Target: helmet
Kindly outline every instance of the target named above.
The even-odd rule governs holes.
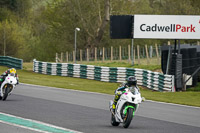
[[[137,85],[137,81],[135,77],[133,76],[129,76],[127,79],[127,83],[129,87],[133,85],[137,86],[135,85]]]
[[[15,74],[16,73],[16,69],[15,68],[11,68],[10,71],[10,73],[14,73]]]

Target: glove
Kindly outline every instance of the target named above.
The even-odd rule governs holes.
[[[117,91],[116,89],[115,94],[117,95],[121,95],[122,93],[122,91]]]

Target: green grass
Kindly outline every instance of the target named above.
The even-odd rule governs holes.
[[[76,78],[69,77],[55,76],[41,74],[35,73],[31,71],[27,70],[17,70],[17,72],[19,76],[19,81],[23,83],[33,84],[47,86],[63,88],[71,89],[88,91],[104,93],[112,94],[119,84],[117,83],[111,83],[103,82],[92,80]],[[0,73],[2,73],[9,68],[0,66]],[[25,68],[28,69],[30,68]]]
[[[96,61],[81,61],[83,62],[77,61],[78,64],[87,64],[99,66],[103,66],[116,67],[126,67],[133,68],[132,63],[132,61],[125,60],[119,61],[121,60],[112,60],[114,61],[107,60],[101,61],[103,60],[100,60]],[[151,70],[159,69],[161,68],[160,61],[161,63],[160,59],[161,61],[160,57],[158,62],[158,59],[154,57],[155,58],[151,58],[150,57],[149,62],[150,60],[149,65],[146,58],[141,58],[140,61],[140,65],[138,65],[138,59],[135,59],[134,62],[134,68],[139,68]],[[74,62],[69,62],[72,63]]]
[[[19,77],[20,82],[24,83],[33,84],[39,85],[56,87],[70,89],[86,91],[96,92],[115,95],[114,94],[114,90],[118,87],[119,83],[113,83],[103,82],[92,80],[76,78],[46,75],[35,73],[29,70],[32,70],[32,64],[30,63],[24,63],[24,70],[17,70]],[[200,91],[192,91],[192,90],[184,92],[173,92],[175,93],[169,92],[158,92],[149,90],[143,87],[140,87],[142,96],[146,98],[148,100],[152,100],[165,102],[181,104],[195,106],[199,106],[200,108]],[[0,73],[2,73],[8,68],[0,66]]]
[[[156,101],[160,101],[164,102],[173,103],[181,104],[185,105],[198,106],[200,107],[200,91],[196,92],[192,91],[180,92],[157,92],[153,91],[149,92],[151,91],[144,89],[142,91],[142,95],[147,99]]]
[[[135,68],[146,69],[154,71],[155,70],[157,70],[161,68],[160,65],[141,65],[135,64],[133,67],[130,63],[124,62],[82,62],[82,64],[92,65],[99,66],[115,67],[120,67]],[[80,63],[81,65],[81,62],[77,62]]]

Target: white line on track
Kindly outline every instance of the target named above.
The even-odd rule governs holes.
[[[82,132],[81,132],[65,128],[61,127],[46,123],[31,119],[24,118],[17,116],[13,116],[15,115],[8,114],[1,112],[0,111],[0,116],[1,114],[4,115],[17,118],[19,119],[26,120],[31,122],[40,124],[50,127],[59,129],[64,130],[69,132],[78,133],[84,133]],[[14,126],[23,128],[31,130],[40,132],[45,133],[53,133],[51,132],[43,131],[38,129],[30,128],[29,127],[16,124],[3,121],[4,120],[0,120],[1,123],[8,124]]]
[[[48,133],[50,132],[43,131],[36,129],[31,128],[24,126],[19,125],[12,123],[7,122],[0,120],[0,123],[2,123],[13,126],[22,128],[30,130],[39,132],[44,133]]]

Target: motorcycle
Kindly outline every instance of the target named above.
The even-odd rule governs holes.
[[[112,104],[113,106],[113,101],[111,100],[109,104],[109,106],[111,113],[111,125],[113,126],[117,126],[121,123],[122,123],[124,128],[128,128],[135,114],[139,107],[139,104],[143,101],[145,100],[141,95],[138,87],[136,85],[135,87],[131,87],[127,88],[122,92],[121,96],[116,105],[115,113],[114,111],[113,113]]]
[[[16,78],[14,73],[10,73],[12,74],[8,74],[8,75],[5,79],[3,83],[1,85],[1,91],[0,100],[1,98],[4,102],[7,98],[9,94],[10,95],[12,91],[13,91],[16,86],[17,82],[17,78]]]

